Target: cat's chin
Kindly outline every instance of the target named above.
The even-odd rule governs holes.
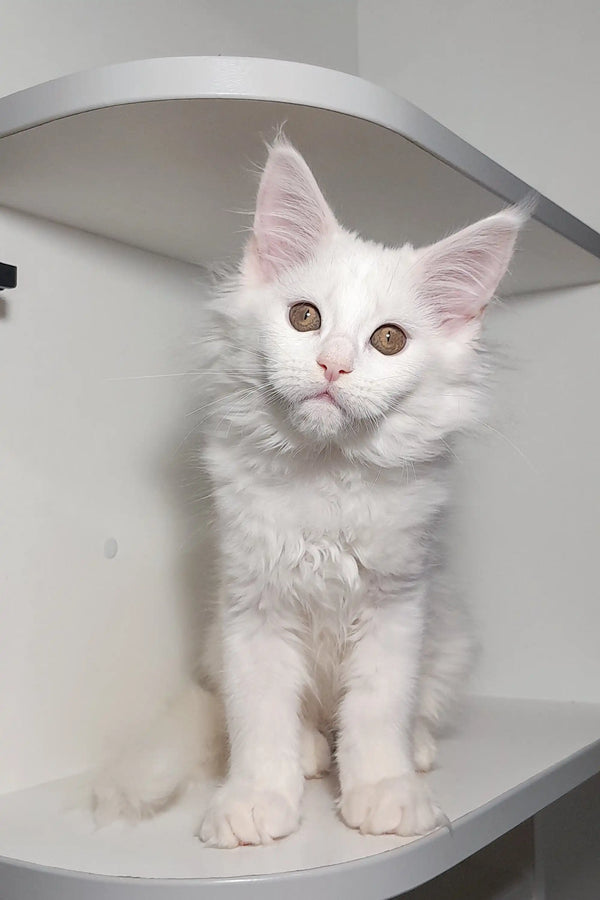
[[[300,402],[291,413],[291,421],[293,426],[304,435],[311,437],[316,440],[330,440],[340,433],[347,425],[347,417],[343,410],[333,400],[329,395],[320,395],[316,397],[308,398]]]

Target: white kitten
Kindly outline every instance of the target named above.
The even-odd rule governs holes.
[[[202,345],[199,369],[209,369],[203,457],[213,485],[220,559],[221,592],[205,655],[204,682],[218,700],[193,687],[150,736],[140,757],[130,754],[97,786],[96,797],[101,818],[129,809],[148,811],[167,801],[208,749],[223,702],[229,746],[229,775],[213,799],[198,832],[204,842],[220,847],[265,843],[298,828],[304,778],[327,770],[334,745],[341,789],[340,812],[347,824],[367,833],[424,834],[444,820],[418,771],[431,768],[435,755],[434,733],[469,669],[471,642],[464,611],[444,594],[437,536],[448,493],[448,457],[453,436],[477,417],[483,373],[478,345],[483,311],[506,270],[525,211],[511,207],[429,247],[392,249],[361,240],[338,225],[303,158],[281,139],[271,149],[259,189],[253,231],[238,274],[215,297],[206,313],[211,337]]]

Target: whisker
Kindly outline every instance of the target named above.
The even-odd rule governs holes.
[[[151,374],[131,376],[108,377],[104,381],[117,382],[155,379],[181,377],[190,377],[200,375],[212,374],[219,375],[232,375],[236,373],[232,372],[218,371],[213,369],[208,369],[204,370],[198,370],[183,372],[156,374]]]
[[[479,420],[478,424],[497,436],[519,456],[520,456],[530,469],[536,476],[540,476],[540,471],[532,462],[522,449],[503,433],[486,422]]]

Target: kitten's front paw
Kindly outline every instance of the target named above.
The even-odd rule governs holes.
[[[432,831],[447,821],[445,816],[431,798],[428,787],[423,778],[411,772],[399,777],[385,779],[373,784],[362,785],[346,792],[341,799],[340,812],[346,824],[353,828],[358,828],[362,834],[377,834],[394,833],[404,836],[422,835]]]
[[[217,790],[213,798],[197,833],[198,837],[209,847],[226,848],[234,848],[240,845],[250,845],[269,844],[275,839],[287,836],[298,828],[300,819],[299,808],[291,803],[283,794],[273,791],[257,789],[247,785],[226,784]]]

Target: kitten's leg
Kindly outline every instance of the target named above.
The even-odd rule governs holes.
[[[436,736],[457,706],[461,698],[476,655],[476,650],[471,619],[459,596],[450,593],[442,586],[435,586],[432,593],[426,633],[413,736],[414,757],[416,768],[420,771],[429,771],[435,762],[437,746]]]
[[[393,592],[379,591],[377,605],[345,662],[344,678],[346,691],[340,706],[338,749],[341,791],[340,811],[346,823],[364,833],[395,833],[406,835],[426,833],[443,823],[443,816],[432,800],[424,779],[413,771],[411,732],[413,708],[416,695],[424,622],[422,598],[416,590],[412,596],[397,586]]]
[[[305,679],[305,666],[301,650],[294,638],[260,612],[247,610],[241,613],[225,613],[223,624],[223,688],[230,744],[230,767],[227,781],[216,791],[198,832],[201,839],[210,846],[228,848],[244,844],[264,844],[293,832],[299,824],[303,779],[300,757],[300,699]]]
[[[303,719],[301,727],[300,746],[300,758],[302,770],[305,778],[317,778],[329,771],[331,763],[331,754],[328,740],[315,726]]]
[[[413,731],[413,755],[416,771],[423,773],[429,772],[432,769],[436,759],[437,753],[437,743],[431,723],[424,717],[419,715],[415,719]]]

